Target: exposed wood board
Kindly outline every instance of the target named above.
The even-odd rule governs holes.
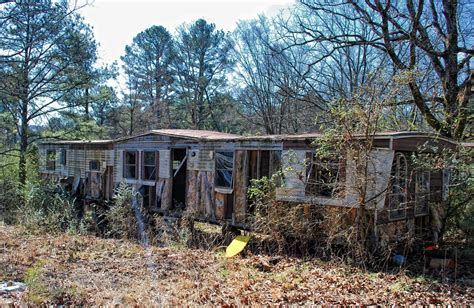
[[[159,150],[159,157],[160,161],[159,176],[161,178],[171,178],[171,150]]]
[[[167,179],[163,179],[164,183],[163,192],[161,198],[161,208],[165,210],[170,210],[172,207],[172,179],[170,178],[165,178]]]
[[[198,211],[199,205],[198,194],[196,193],[197,179],[198,171],[196,170],[188,170],[187,172],[186,185],[186,204],[187,210],[191,213],[197,213]]]
[[[166,184],[165,179],[158,179],[158,180],[155,187],[156,189],[156,204],[157,208],[162,209],[163,209],[167,206],[165,204],[163,207],[163,203],[164,199],[163,199],[165,187]]]
[[[247,193],[248,181],[247,177],[248,171],[248,151],[237,150],[239,151],[235,151],[234,176],[234,215],[236,223],[244,222],[246,217],[247,211]]]
[[[200,159],[200,150],[194,149],[188,151],[187,168],[187,170],[199,170],[199,167],[198,167]]]
[[[225,218],[225,206],[226,194],[224,194],[216,192],[215,194],[216,212],[216,218],[219,220],[221,220]]]
[[[201,199],[204,204],[205,213],[205,217],[214,221],[216,220],[215,208],[214,195],[214,177],[212,172],[201,171]]]

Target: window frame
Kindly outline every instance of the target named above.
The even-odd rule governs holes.
[[[158,178],[158,172],[159,168],[158,163],[158,159],[159,155],[157,151],[147,150],[143,150],[145,151],[142,151],[141,172],[141,179],[144,181],[156,181]],[[152,178],[145,178],[145,168],[147,168],[148,167],[153,167],[154,169],[153,174],[154,172],[154,177]],[[153,165],[149,164],[147,166],[146,161],[146,157],[144,157],[148,154],[153,154],[154,156],[154,160]]]
[[[407,215],[408,199],[408,161],[404,153],[397,152],[394,157],[394,162],[392,166],[391,176],[390,183],[390,190],[388,194],[388,205],[389,219],[390,221],[401,220],[406,219]],[[398,211],[399,215],[395,216],[394,217],[393,213]],[[398,187],[398,192],[393,190]],[[401,164],[403,158],[403,167]],[[400,202],[400,196],[403,199]],[[402,213],[400,216],[400,209]]]
[[[57,156],[56,150],[53,150],[50,149],[46,150],[46,170],[49,171],[55,171],[56,169],[56,154]]]
[[[101,164],[99,160],[90,160],[89,163],[89,171],[97,172],[100,171]],[[91,164],[93,163],[96,163],[97,164],[97,168],[92,168]]]
[[[138,170],[137,166],[139,162],[138,159],[139,156],[137,151],[133,150],[124,150],[123,153],[123,175],[122,173],[123,178],[127,179],[134,180],[138,179]],[[129,153],[134,155],[134,162],[133,164],[127,163],[127,154]],[[132,177],[127,176],[127,171],[129,167],[130,167],[133,166],[134,173]]]
[[[67,164],[67,150],[65,149],[61,149],[60,156],[60,164],[64,166],[68,165]]]
[[[337,194],[344,194],[344,186],[339,184],[344,183],[345,175],[345,159],[341,157],[338,157],[337,153],[334,153],[334,157],[330,157],[322,159],[317,157],[315,152],[306,152],[306,163],[305,192],[305,196],[322,198],[335,199],[343,197]],[[324,183],[321,179],[323,172],[337,169],[335,176],[329,175],[335,179],[330,183]],[[323,185],[327,188],[332,188],[329,194],[324,193]]]
[[[217,150],[219,151],[215,151],[214,157],[215,167],[214,165],[215,178],[214,182],[215,186],[215,188],[228,189],[233,189],[234,181],[235,156],[235,152],[232,150]],[[231,153],[232,155],[232,168],[219,168],[218,166],[218,162],[219,156],[221,153]],[[226,186],[220,185],[218,184],[219,172],[226,171],[230,171],[231,176],[230,177],[231,183],[230,181],[230,186]]]

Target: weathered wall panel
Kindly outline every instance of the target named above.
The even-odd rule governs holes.
[[[236,223],[241,223],[245,221],[247,210],[247,199],[248,177],[247,178],[248,170],[248,151],[242,150],[235,151],[234,176],[234,215]]]

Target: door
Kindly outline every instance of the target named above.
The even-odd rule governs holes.
[[[187,174],[186,167],[186,157],[187,157],[185,148],[174,148],[171,153],[172,157],[172,191],[173,209],[184,209],[186,205],[185,206],[186,194],[186,178]]]

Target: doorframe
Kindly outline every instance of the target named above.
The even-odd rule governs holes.
[[[185,209],[187,206],[187,197],[188,189],[187,185],[188,179],[187,165],[188,153],[189,147],[185,146],[174,146],[170,147],[170,149],[171,153],[170,154],[171,182],[171,202],[173,207],[174,205],[174,201],[173,196],[174,192],[175,178],[174,180],[175,174],[173,169],[174,155],[174,151],[177,150],[184,150],[185,154],[183,159],[186,162],[182,163],[182,164],[180,168],[185,168],[184,170],[185,174],[184,185],[184,199],[183,199]]]

